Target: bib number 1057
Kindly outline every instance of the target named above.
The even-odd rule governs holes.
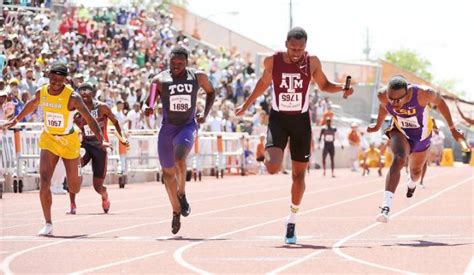
[[[46,115],[46,123],[48,127],[59,128],[63,127],[64,119],[62,114],[50,113],[48,112]]]

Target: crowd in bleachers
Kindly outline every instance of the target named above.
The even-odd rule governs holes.
[[[23,106],[34,94],[37,88],[48,83],[48,68],[55,62],[67,63],[69,70],[68,84],[76,89],[84,82],[88,82],[95,86],[97,99],[107,103],[112,109],[124,127],[130,129],[158,128],[161,121],[161,105],[157,105],[154,116],[145,117],[142,112],[149,88],[149,78],[160,71],[168,68],[170,52],[174,45],[182,45],[188,48],[190,53],[189,65],[206,72],[218,95],[214,109],[203,129],[207,130],[232,132],[239,131],[259,134],[263,131],[268,120],[269,106],[269,94],[260,97],[245,118],[235,118],[233,109],[242,103],[256,85],[255,69],[253,64],[244,60],[238,52],[232,52],[223,48],[211,49],[199,43],[191,44],[189,39],[181,32],[171,28],[173,17],[165,7],[144,10],[136,7],[126,8],[86,8],[82,6],[68,8],[60,15],[49,9],[39,12],[22,9],[4,7],[0,24],[1,43],[0,48],[0,120],[5,120],[19,113]],[[26,118],[22,122],[39,122],[43,119],[40,110]],[[204,98],[198,100],[198,108],[203,108]]]

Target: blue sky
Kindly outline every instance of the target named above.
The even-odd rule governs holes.
[[[472,4],[467,0],[436,1],[410,0],[387,1],[363,0],[352,1],[348,0],[293,0],[293,25],[305,28],[309,35],[307,47],[310,52],[317,55],[323,60],[352,61],[365,59],[362,50],[365,46],[366,28],[370,32],[371,59],[381,57],[385,52],[405,48],[413,50],[433,63],[430,69],[436,80],[457,79],[457,90],[465,91],[469,99],[474,99],[474,88],[468,86],[469,79],[474,70],[474,20]],[[273,48],[283,49],[286,33],[289,27],[289,0],[250,0],[228,1],[204,0],[188,0],[188,8],[198,14]],[[239,12],[230,16],[229,12]]]

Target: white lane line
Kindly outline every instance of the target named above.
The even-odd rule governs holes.
[[[472,257],[470,262],[466,268],[464,272],[464,275],[470,275],[474,274],[474,257]]]
[[[192,243],[177,249],[173,255],[176,262],[184,267],[189,269],[194,272],[202,274],[209,274],[209,272],[203,270],[196,267],[184,260],[183,255],[184,251],[190,248],[199,244],[203,243],[203,241]],[[322,207],[316,208],[301,212],[297,215],[305,214],[321,210],[331,207],[361,199],[370,196],[374,194],[381,193],[383,190],[380,190],[354,198],[330,204]],[[280,221],[286,217],[281,218],[247,227],[234,231],[215,236],[207,239],[209,240],[221,238],[232,234],[251,229],[269,224]],[[289,266],[294,266],[290,263],[277,269],[281,271],[285,269]],[[426,178],[427,179],[436,177],[447,174],[449,172],[445,172],[437,175]],[[371,182],[380,181],[380,179],[374,179],[363,183],[367,183]],[[305,194],[311,194],[311,192]],[[310,258],[304,258],[309,259]]]
[[[210,274],[209,272],[201,269],[187,262],[183,257],[183,253],[188,249],[204,242],[203,240],[198,242],[194,242],[187,245],[181,247],[174,252],[173,257],[178,264],[194,272],[201,274]],[[319,211],[332,207],[347,203],[365,198],[383,192],[380,190],[353,198],[326,205],[301,212],[297,215],[301,215]],[[277,222],[282,222],[286,216],[275,219],[246,227],[236,230],[228,232],[215,236],[209,238],[206,240],[212,240],[222,238],[237,233],[256,228]]]
[[[286,189],[288,187],[278,187],[272,188],[262,190],[254,191],[250,191],[242,193],[233,194],[229,195],[225,195],[208,198],[193,201],[195,203],[227,198],[250,194],[255,194],[265,192],[278,190],[282,189]],[[169,203],[158,205],[129,209],[119,211],[115,211],[111,212],[112,214],[127,213],[127,212],[140,211],[150,209],[166,207],[169,207]],[[93,218],[97,216],[93,215],[86,215],[88,216],[83,216],[75,218],[70,218],[58,220],[55,220],[54,223],[55,224],[63,222],[73,221]],[[10,229],[15,228],[33,225],[41,225],[44,223],[42,222],[37,222],[22,224],[14,225],[12,226],[0,227],[0,230]],[[142,202],[148,198],[141,198]],[[149,198],[154,198],[153,196]]]
[[[357,232],[344,238],[337,242],[332,246],[332,250],[338,255],[350,261],[353,261],[365,265],[398,273],[408,274],[414,274],[414,273],[399,269],[374,263],[357,258],[344,253],[341,249],[342,245],[351,239],[381,224],[382,223],[376,222]],[[467,182],[470,182],[474,177],[468,177],[470,178],[461,181],[453,185],[438,192],[433,195],[410,206],[398,212],[391,216],[391,220],[392,219],[410,210],[431,200],[438,197],[443,194]]]
[[[160,252],[151,253],[147,254],[137,257],[126,259],[127,260],[118,261],[103,265],[86,269],[74,272],[70,274],[77,275],[88,273],[107,268],[123,264],[128,263],[135,261],[158,255],[165,253],[165,251],[158,251]]]
[[[318,250],[316,251],[289,263],[289,264],[282,266],[267,273],[265,274],[272,274],[270,275],[277,274],[289,268],[297,265],[313,257],[316,257],[326,251],[324,250]]]
[[[317,256],[327,250],[322,250],[324,251],[316,251],[301,258],[295,261],[280,267],[269,272],[268,274],[276,274],[283,271],[287,269],[303,262],[315,256]],[[427,180],[431,178],[434,178],[436,176],[432,176],[426,178]],[[448,173],[446,172],[444,173],[440,174],[442,175]],[[436,175],[438,178],[440,175]]]
[[[210,190],[193,190],[188,192],[194,194],[199,194],[209,192],[211,191],[215,193],[218,192],[223,192],[228,193],[234,189],[241,190],[250,187],[253,189],[257,186],[272,183],[273,179],[268,178],[268,176],[261,176],[263,177],[254,182],[248,184],[240,182],[224,182],[227,184],[234,184],[231,186],[227,186],[224,188],[218,188],[223,185],[217,185],[217,188]],[[3,215],[6,216],[13,216],[21,214],[36,213],[42,213],[39,200],[34,201],[25,202],[23,203],[11,204],[7,205],[12,208],[15,208],[15,206],[23,204],[33,204],[34,207],[38,207],[41,209],[29,210],[25,211],[13,212],[3,209],[3,212],[10,212]],[[150,193],[150,190],[145,192],[140,192],[134,195],[135,197],[139,197],[139,199],[134,198],[130,199],[119,200],[116,202],[141,201],[151,199],[163,199],[161,198],[167,199],[167,196],[162,196],[159,194],[149,197],[141,197],[141,195]],[[91,200],[99,195],[88,194],[87,197],[80,197],[83,201],[91,199]],[[132,184],[135,186],[158,183],[156,182],[146,182],[148,183]],[[335,182],[343,181],[343,178],[340,178],[336,181],[327,181],[324,183],[332,184]],[[81,209],[83,205],[84,206],[90,206],[97,205],[97,203],[88,203],[86,204],[81,204]],[[65,208],[56,207],[51,210],[60,210]],[[31,193],[38,197],[38,190],[36,190],[36,193]]]
[[[177,238],[173,236],[124,236],[120,237],[95,239],[89,239],[86,237],[78,237],[73,241],[77,243],[90,243],[113,242],[117,243],[118,241],[125,242],[147,242],[159,240],[172,240]],[[429,235],[424,235],[424,241],[442,241],[449,245],[453,245],[458,244],[459,241],[472,242],[474,241],[474,237],[445,237],[439,238],[433,237],[429,237]],[[273,242],[276,240],[282,240],[282,235],[269,238],[246,238],[223,240],[223,242],[233,243],[238,242],[242,243],[247,242],[252,243],[259,242],[263,243],[268,242]],[[9,238],[0,239],[0,242],[8,243],[13,242],[49,242],[52,240],[40,236],[27,238],[15,238],[18,236],[6,236]],[[353,242],[368,243],[366,242],[375,243],[384,243],[394,241],[399,241],[399,239],[389,238],[363,238],[359,239],[354,239],[350,240]],[[298,236],[298,240],[301,240],[317,242],[335,242],[341,240],[338,238],[324,238],[316,236],[312,237],[308,236]],[[404,243],[412,242],[418,240],[406,239]]]
[[[10,267],[10,265],[17,257],[29,252],[39,249],[63,243],[67,242],[74,241],[74,239],[66,239],[37,246],[36,246],[23,250],[14,253],[5,258],[0,264],[0,271],[2,271],[6,274],[12,274]],[[225,208],[194,214],[190,218],[232,210],[269,203],[282,200],[287,200],[291,196],[287,196],[283,197],[252,203]],[[89,237],[121,231],[133,229],[146,226],[155,225],[171,221],[171,219],[166,219],[160,221],[145,223],[119,228],[108,230],[87,235]],[[336,187],[330,187],[311,192],[306,193],[306,196],[313,194],[321,193],[325,191],[337,190],[362,184],[365,184],[380,180],[373,180],[371,181],[359,182]],[[236,194],[227,196],[225,197],[231,197],[241,195],[248,193],[258,193],[263,191],[255,191],[249,192]]]
[[[134,195],[136,197],[134,198],[114,201],[113,200],[114,204],[119,203],[133,201],[144,201],[154,199],[163,199],[161,198],[167,199],[167,197],[157,194],[153,196],[145,197],[140,196],[144,194],[149,194],[149,191],[146,192],[140,192]],[[237,189],[241,190],[242,188],[249,187],[254,187],[258,184],[262,185],[265,184],[271,183],[271,180],[267,179],[268,180],[259,181],[251,184],[239,185],[235,185],[225,188],[221,188],[217,190],[213,190],[213,192],[220,192],[220,191],[228,193],[231,189]],[[16,212],[12,212],[8,211],[9,213],[4,214],[4,216],[14,216],[22,214],[37,213],[42,213],[42,211],[38,201],[33,202],[28,202],[28,204],[34,204],[35,207],[39,206],[39,209]],[[193,191],[189,191],[194,194],[207,192],[211,191],[211,190],[197,190]],[[97,202],[91,203],[81,204],[80,207],[89,206],[99,205]],[[82,197],[80,198],[84,201],[100,195],[93,196],[89,194],[87,198]],[[52,211],[57,210],[66,209],[63,207],[56,207],[51,209]]]

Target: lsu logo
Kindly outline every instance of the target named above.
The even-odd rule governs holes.
[[[416,109],[414,108],[412,109],[407,109],[409,110],[403,109],[397,110],[399,111],[394,110],[395,113],[402,115],[407,115],[411,116],[416,115]]]

